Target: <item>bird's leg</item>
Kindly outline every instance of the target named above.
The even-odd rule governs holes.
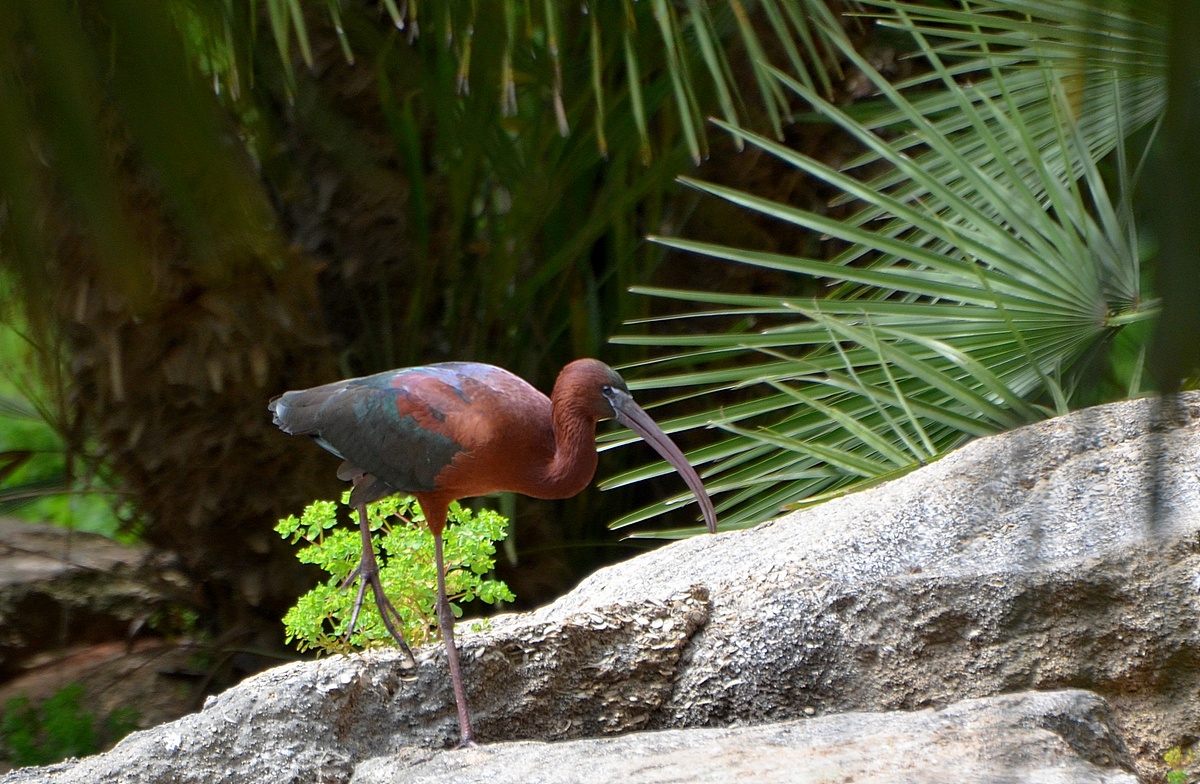
[[[363,549],[359,565],[347,578],[342,585],[344,589],[357,577],[360,581],[349,624],[344,639],[349,640],[356,626],[367,586],[371,587],[384,625],[396,641],[407,659],[409,666],[415,666],[415,660],[409,647],[394,623],[402,622],[401,617],[384,592],[379,576],[379,569],[374,553],[365,502],[357,505]]]
[[[477,746],[468,710],[465,690],[454,633],[454,619],[447,596],[443,550],[443,540],[440,533],[434,533],[437,582],[437,613],[445,646],[458,715],[461,739],[458,748]]]

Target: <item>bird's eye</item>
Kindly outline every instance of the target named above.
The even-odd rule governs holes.
[[[613,393],[613,387],[609,385],[603,385],[601,388],[601,392],[606,395]]]

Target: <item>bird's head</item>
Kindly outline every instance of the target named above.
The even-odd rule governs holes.
[[[552,398],[559,405],[567,405],[579,411],[580,415],[589,417],[596,421],[616,417],[616,411],[621,399],[630,395],[626,382],[613,368],[595,359],[579,359],[565,366],[558,376]]]
[[[567,395],[588,406],[595,420],[612,418],[635,432],[675,468],[693,492],[701,507],[709,532],[716,533],[716,517],[714,508],[699,476],[681,451],[645,410],[634,401],[623,378],[608,365],[593,359],[581,359],[568,364],[560,374],[556,383],[553,397],[556,401]]]

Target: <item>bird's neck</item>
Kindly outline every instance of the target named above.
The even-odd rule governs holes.
[[[591,414],[580,411],[568,400],[554,400],[552,417],[555,447],[552,459],[546,466],[543,481],[544,498],[566,498],[576,495],[590,483],[595,473],[598,460],[595,445],[596,420]]]

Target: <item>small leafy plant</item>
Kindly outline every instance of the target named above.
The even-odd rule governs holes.
[[[361,552],[361,536],[356,527],[338,526],[338,504],[331,501],[313,501],[298,519],[294,515],[280,521],[275,530],[294,544],[302,540],[310,543],[296,554],[301,562],[315,564],[330,574],[329,580],[303,595],[283,619],[287,642],[302,651],[341,652],[386,643],[390,638],[368,588],[355,631],[348,641],[343,640],[356,592],[356,583],[343,590],[341,586],[358,565]],[[433,536],[423,524],[425,516],[412,496],[395,495],[368,505],[368,516],[385,592],[404,620],[399,628],[409,645],[420,645],[436,632],[436,578]],[[495,542],[504,538],[508,520],[494,511],[484,510],[474,513],[454,502],[450,507],[444,538],[447,590],[455,617],[462,616],[460,604],[477,599],[489,604],[499,601],[513,601],[515,597],[502,581],[484,578],[494,567]],[[341,504],[349,509],[349,492],[342,495]]]
[[[127,706],[113,711],[98,728],[94,713],[83,709],[84,689],[80,684],[74,683],[63,687],[39,705],[34,706],[26,696],[8,700],[0,717],[0,750],[14,767],[49,764],[71,757],[87,756],[110,746],[137,728],[137,710]]]
[[[1165,777],[1167,784],[1185,784],[1189,781],[1188,770],[1194,760],[1192,750],[1176,746],[1164,753],[1163,759],[1170,768]]]

